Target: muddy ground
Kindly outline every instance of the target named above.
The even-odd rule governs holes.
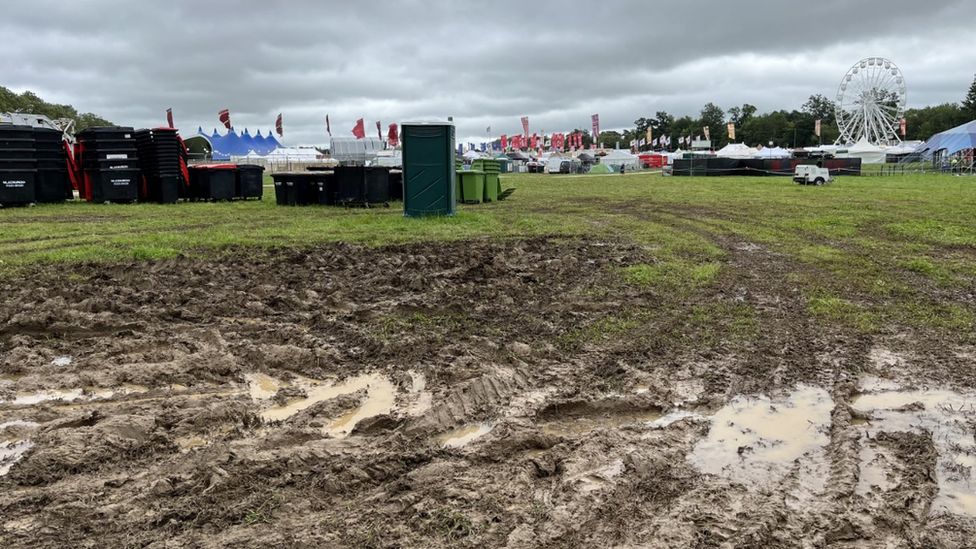
[[[723,241],[722,273],[714,285],[690,293],[630,284],[619,273],[629,265],[655,262],[651,250],[618,241],[542,240],[409,245],[375,249],[338,245],[303,251],[242,252],[207,261],[185,259],[114,266],[41,267],[0,287],[0,547],[976,547],[976,396],[976,350],[951,334],[895,329],[868,336],[819,322],[807,312],[807,299],[785,276],[801,267],[755,243]]]

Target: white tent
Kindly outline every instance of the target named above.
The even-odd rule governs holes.
[[[872,144],[865,138],[862,139],[847,149],[847,152],[839,151],[838,158],[860,158],[863,164],[883,164],[886,159],[885,149]]]
[[[563,158],[560,154],[551,154],[545,161],[546,166],[545,173],[560,173],[562,162],[568,160],[567,158]]]
[[[755,158],[757,150],[740,143],[730,143],[715,153],[716,157],[739,159]]]
[[[619,166],[623,165],[626,170],[636,170],[640,168],[640,161],[638,156],[630,154],[630,153],[620,149],[614,149],[609,151],[609,153],[600,160],[600,162],[609,166],[613,169],[619,169]]]
[[[483,157],[482,153],[474,150],[470,150],[463,154],[463,158],[467,160],[474,160],[479,159]]]
[[[773,147],[771,148],[764,148],[753,154],[753,158],[770,159],[777,159],[792,158],[792,151],[778,147]]]

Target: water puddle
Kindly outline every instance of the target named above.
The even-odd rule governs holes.
[[[859,428],[864,430],[865,438],[872,438],[881,432],[896,432],[931,433],[938,455],[936,474],[939,491],[932,505],[932,512],[945,512],[976,517],[976,478],[974,474],[976,463],[976,394],[963,394],[946,390],[898,391],[886,390],[858,395],[851,404],[853,409],[869,416],[871,421]],[[862,461],[862,475],[876,480],[884,473],[871,470],[884,467],[884,463],[867,454]]]
[[[25,436],[40,424],[19,420],[0,424],[0,477],[8,474],[14,464],[18,461],[33,447],[33,443]]]
[[[280,389],[287,386],[287,384],[262,373],[252,373],[244,375],[248,387],[251,398],[255,400],[265,400],[273,398]]]
[[[493,429],[493,424],[486,422],[464,426],[441,434],[434,438],[441,446],[448,448],[460,448],[470,443],[476,439],[487,434]]]
[[[581,436],[599,430],[618,429],[625,426],[653,422],[662,418],[662,413],[656,410],[648,410],[623,413],[619,412],[609,413],[605,415],[597,415],[567,418],[550,421],[542,425],[541,429],[544,433],[555,436]]]
[[[72,357],[68,356],[59,356],[52,360],[51,363],[52,365],[60,367],[65,367],[71,365],[73,361]]]
[[[426,377],[421,373],[411,371],[409,374],[411,377],[411,388],[409,398],[410,401],[405,410],[408,415],[414,417],[422,415],[431,409],[433,400],[431,393],[426,390]]]
[[[794,461],[805,456],[814,462],[820,459],[829,440],[828,434],[834,402],[824,389],[800,385],[788,396],[774,399],[765,396],[755,397],[737,397],[715,414],[708,435],[697,444],[687,459],[701,471],[725,477],[737,482],[757,486],[780,480],[795,466]]]
[[[60,389],[43,391],[31,393],[18,393],[13,400],[4,402],[15,405],[35,405],[46,402],[56,401],[67,402],[95,400],[102,400],[130,394],[138,394],[148,392],[150,388],[140,385],[124,384],[115,388],[96,388],[90,387],[64,390]]]
[[[262,418],[267,422],[284,421],[317,404],[342,396],[366,390],[366,398],[356,409],[332,421],[323,431],[336,438],[346,437],[361,420],[391,412],[394,408],[397,393],[396,388],[389,379],[378,374],[368,374],[347,379],[337,384],[325,384],[316,380],[298,379],[294,385],[303,388],[306,396],[292,401],[284,405],[272,407],[261,413]],[[249,384],[252,395],[268,395],[273,388],[275,393],[281,385],[275,385],[274,380],[269,378],[272,383],[264,382],[263,387],[261,378],[254,378],[257,383]],[[271,397],[254,397],[260,400]]]
[[[706,418],[696,413],[683,410],[677,410],[650,422],[647,426],[650,429],[657,430],[666,428],[675,423],[688,419],[692,419],[698,422]]]

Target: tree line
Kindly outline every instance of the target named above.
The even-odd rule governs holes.
[[[618,142],[622,148],[628,148],[631,142],[646,139],[647,129],[651,129],[652,139],[669,136],[672,150],[679,148],[678,141],[681,137],[704,138],[704,128],[708,126],[713,148],[721,148],[729,143],[727,123],[735,123],[736,142],[749,145],[778,146],[786,148],[806,147],[834,143],[839,135],[835,117],[835,102],[818,93],[809,97],[799,110],[779,110],[760,114],[757,107],[748,103],[724,109],[711,102],[704,106],[697,117],[687,116],[676,117],[665,111],[658,111],[652,116],[641,117],[634,121],[634,128],[621,131],[605,131],[600,133],[599,142],[608,147],[615,147]],[[976,119],[976,76],[962,102],[909,109],[905,112],[907,128],[905,140],[927,140],[933,135]],[[586,130],[575,130],[584,132],[584,145],[588,147],[594,141]],[[816,120],[821,120],[821,137],[815,135]],[[648,144],[643,150],[655,148]]]
[[[80,113],[71,105],[56,104],[45,101],[29,90],[18,94],[5,87],[0,86],[0,112],[23,113],[37,114],[47,116],[53,120],[61,118],[72,119],[75,123],[75,131],[79,131],[89,127],[98,126],[108,126],[113,124],[99,116],[92,113]]]

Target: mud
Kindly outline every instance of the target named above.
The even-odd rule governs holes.
[[[652,250],[620,241],[542,240],[408,245],[374,249],[337,245],[301,251],[229,252],[220,258],[101,266],[41,267],[23,279],[0,281],[0,547],[839,547],[973,547],[976,533],[973,468],[976,464],[976,352],[953,333],[915,331],[860,335],[810,319],[805,297],[786,281],[800,267],[754,243],[716,239],[727,254],[717,283],[692,294],[626,284],[619,271],[626,266],[657,261]],[[756,329],[745,335],[723,315],[698,323],[691,311],[726,311],[736,307],[750,310]]]

